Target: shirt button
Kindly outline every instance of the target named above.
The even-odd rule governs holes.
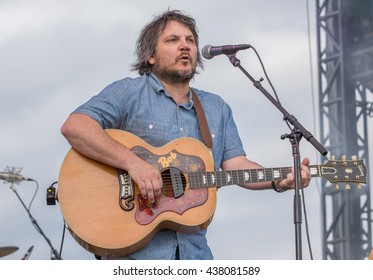
[[[149,127],[149,129],[153,129],[154,125],[153,127],[153,124],[151,124],[147,127]]]
[[[180,131],[183,131],[183,129],[184,128],[180,127]]]

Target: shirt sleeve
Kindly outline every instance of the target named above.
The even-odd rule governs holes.
[[[121,80],[113,83],[104,88],[100,93],[96,95],[73,111],[73,113],[81,113],[87,115],[98,122],[104,129],[111,128],[119,128],[125,116],[124,108],[123,103],[123,99],[125,99],[125,84],[123,80]]]
[[[225,126],[223,138],[223,153],[222,162],[238,156],[246,156],[242,143],[241,139],[238,132],[236,124],[234,120],[232,110],[228,104],[224,103],[223,109],[225,122]]]

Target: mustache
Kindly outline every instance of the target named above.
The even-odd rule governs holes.
[[[182,59],[187,59],[191,61],[192,62],[193,60],[190,54],[188,53],[183,53],[177,57],[176,60],[177,61],[181,60]]]

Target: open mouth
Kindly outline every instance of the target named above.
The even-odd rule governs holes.
[[[188,55],[181,55],[178,60],[180,61],[187,62],[191,62],[192,60],[190,56]]]

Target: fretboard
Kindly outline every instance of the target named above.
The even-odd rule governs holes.
[[[251,183],[273,181],[281,180],[286,178],[287,174],[291,172],[291,167],[281,167],[277,168],[249,169],[242,170],[220,171],[216,171],[196,172],[188,173],[189,183],[190,188],[217,187],[232,185],[237,185],[247,183]],[[312,165],[309,166],[312,177],[320,177],[319,165]]]

